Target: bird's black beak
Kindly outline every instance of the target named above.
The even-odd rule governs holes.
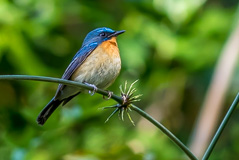
[[[110,38],[111,37],[115,37],[125,32],[125,30],[120,30],[122,31],[116,31],[108,36]]]

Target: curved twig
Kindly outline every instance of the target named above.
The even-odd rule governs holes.
[[[85,84],[73,81],[56,78],[39,76],[19,75],[0,75],[0,80],[26,80],[43,81],[48,82],[59,83],[76,87],[84,88],[89,90],[93,90],[94,88]],[[160,123],[153,118],[148,114],[136,106],[132,104],[132,109],[148,120],[158,128],[165,134],[180,148],[181,148],[188,157],[193,160],[197,160],[197,159],[191,151],[174,135],[165,127]],[[123,99],[120,97],[114,94],[110,97],[120,104],[124,103],[123,102]],[[106,96],[108,95],[108,92],[101,89],[97,89],[96,93]]]

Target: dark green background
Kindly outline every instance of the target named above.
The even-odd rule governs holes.
[[[213,0],[209,1],[197,0],[193,1],[187,0],[107,0],[103,1],[89,0],[0,0],[0,74],[21,74],[60,77],[81,45],[86,34],[93,29],[105,26],[117,30],[126,29],[125,33],[118,37],[118,44],[121,52],[122,64],[122,71],[114,84],[108,89],[119,95],[119,86],[127,80],[129,84],[139,78],[136,88],[138,93],[142,93],[141,101],[136,104],[161,122],[186,144],[187,144],[202,103],[218,58],[236,19],[235,15],[238,4],[236,0]],[[40,111],[54,95],[57,85],[52,83],[24,81],[0,81],[0,159],[23,160],[51,160],[56,159],[71,160],[75,159],[80,160],[138,160],[185,159],[184,153],[161,132],[134,112],[130,113],[137,126],[133,126],[126,116],[124,122],[120,121],[116,115],[108,123],[104,123],[111,111],[104,111],[97,109],[117,103],[112,100],[107,101],[103,100],[101,95],[81,94],[64,107],[58,108],[43,127],[37,125],[35,119]],[[239,144],[238,109],[227,127],[210,159],[234,159],[238,157],[239,151]],[[238,90],[238,84],[239,71],[237,67],[226,98],[224,114]]]

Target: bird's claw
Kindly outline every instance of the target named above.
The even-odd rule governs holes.
[[[92,97],[98,89],[94,84],[90,84],[86,82],[83,83],[89,86],[94,88],[93,89],[92,92],[90,89],[89,91],[89,95],[90,93]]]
[[[128,95],[122,94],[122,96],[123,104],[124,104],[128,101],[127,96]]]
[[[113,93],[114,92],[108,91],[107,90],[108,94],[106,98],[103,94],[103,99],[108,100],[112,97]]]

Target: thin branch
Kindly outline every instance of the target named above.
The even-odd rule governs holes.
[[[204,152],[209,144],[211,139],[214,135],[212,134],[215,132],[219,119],[221,113],[223,109],[223,104],[225,100],[227,91],[228,89],[234,72],[237,67],[239,55],[239,44],[238,46],[239,38],[239,4],[238,7],[238,11],[235,15],[234,25],[226,43],[224,45],[223,50],[222,50],[214,71],[209,87],[206,94],[205,99],[201,108],[200,113],[196,121],[196,125],[191,136],[190,146],[191,151],[200,158],[203,156]]]
[[[0,80],[27,80],[40,81],[49,82],[58,83],[62,84],[76,87],[83,88],[94,91],[94,87],[92,87],[88,85],[81,83],[73,81],[57,78],[48,77],[38,76],[20,75],[0,75]],[[120,103],[122,102],[122,98],[116,95],[112,94],[111,98]],[[108,96],[108,92],[98,88],[96,92],[97,93],[102,94],[100,95]]]
[[[158,128],[166,135],[175,143],[187,154],[189,158],[193,160],[197,160],[197,159],[194,155],[181,141],[166,128],[160,123],[153,118],[148,114],[136,106],[134,105],[132,105],[131,109],[137,112],[138,113],[153,124]]]
[[[239,93],[238,93],[232,104],[229,109],[220,125],[212,140],[205,153],[202,159],[205,160],[207,160],[212,152],[218,140],[224,129],[230,118],[232,114],[239,102]]]
[[[93,90],[94,88],[85,84],[73,81],[56,78],[47,77],[39,76],[19,75],[0,75],[0,80],[27,80],[42,81],[49,82],[58,83],[71,86],[88,89],[89,90]],[[181,148],[188,157],[193,160],[197,160],[197,159],[189,149],[174,135],[165,127],[160,123],[158,122],[148,114],[136,106],[132,104],[132,109],[148,120],[158,128],[165,134],[176,144]],[[120,104],[124,103],[123,102],[123,99],[120,97],[116,95],[112,94],[111,98],[113,99]],[[98,93],[105,96],[108,96],[108,92],[101,89],[97,89],[96,93]]]

